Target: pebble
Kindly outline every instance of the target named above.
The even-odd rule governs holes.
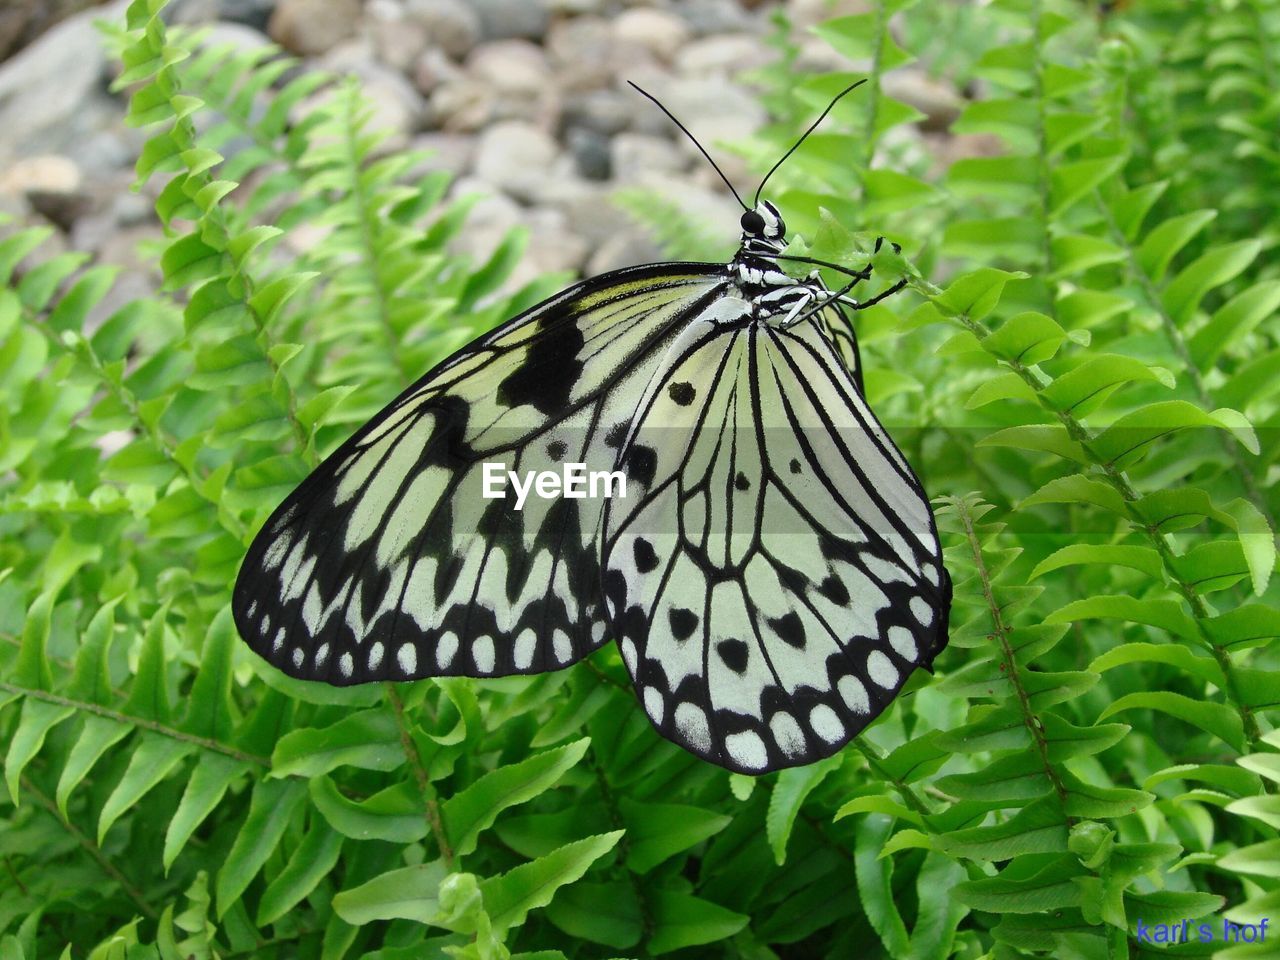
[[[419,22],[407,16],[403,7],[394,0],[370,0],[365,8],[365,30],[374,47],[378,60],[390,67],[405,74],[409,74],[417,60],[430,45],[427,28]]]
[[[546,131],[533,124],[521,121],[503,121],[488,127],[479,136],[474,170],[478,177],[516,198],[530,201],[541,189],[552,164],[559,152],[559,145]]]
[[[473,6],[460,0],[407,0],[404,10],[407,19],[423,27],[429,43],[454,59],[462,59],[480,39],[482,32],[482,24],[480,14]]]
[[[675,173],[687,167],[685,157],[670,138],[638,133],[622,133],[613,138],[611,146],[611,165],[616,179],[623,184],[633,184],[652,172]]]
[[[946,130],[959,115],[966,102],[952,87],[929,76],[924,70],[914,67],[906,67],[885,73],[881,79],[881,89],[885,95],[914,107],[926,116],[920,125],[923,129],[931,131]]]
[[[279,0],[268,22],[268,32],[271,38],[287,50],[300,55],[315,55],[324,53],[355,34],[361,11],[359,0]]]
[[[605,181],[611,178],[612,166],[610,142],[608,137],[584,127],[573,127],[566,132],[563,139],[573,158],[577,174],[589,180]]]
[[[748,140],[767,118],[744,73],[774,61],[779,54],[767,41],[772,0],[172,0],[174,21],[209,24],[211,41],[249,50],[274,41],[324,70],[357,76],[372,105],[371,125],[391,132],[383,151],[408,147],[427,155],[411,175],[442,169],[456,177],[451,196],[477,190],[489,196],[475,207],[452,246],[478,263],[488,257],[514,226],[530,230],[529,247],[506,290],[548,271],[600,271],[665,258],[643,226],[610,199],[618,187],[653,192],[732,243],[739,211],[718,177],[666,115],[625,84],[630,79],[652,92],[694,133],[736,184],[752,184],[759,175],[725,145]],[[121,289],[142,296],[155,288],[154,264],[137,261],[138,241],[159,235],[150,206],[155,191],[128,192],[133,162],[148,131],[122,127],[123,100],[104,89],[112,69],[91,20],[122,18],[128,0],[72,17],[0,66],[0,210],[12,209],[25,220],[43,218],[64,228],[59,249],[83,249],[126,266]],[[884,76],[884,91],[924,112],[926,121],[896,129],[884,143],[896,156],[985,154],[987,141],[943,134],[965,99],[911,64]],[[795,24],[801,69],[855,69],[806,28],[828,17],[868,11],[869,0],[787,0],[786,11]],[[328,227],[303,223],[288,232],[282,249],[297,253],[324,241]],[[233,156],[238,140],[218,148]]]
[[[551,18],[550,3],[546,0],[471,0],[471,5],[479,16],[482,37],[489,39],[523,38],[536,40],[544,37]]]
[[[105,95],[103,82],[108,70],[102,40],[92,21],[106,14],[123,15],[123,6],[118,3],[106,9],[85,11],[60,23],[0,65],[0,168],[20,155],[70,152],[78,142],[104,125],[120,122],[121,107]]]
[[[410,144],[410,149],[423,151],[429,154],[425,167],[434,170],[445,170],[457,176],[464,174],[470,169],[475,152],[474,138],[466,135],[439,131],[434,131],[419,134],[413,138]]]
[[[464,64],[472,77],[485,83],[501,94],[513,94],[537,98],[553,82],[546,57],[540,47],[525,39],[509,39],[483,43],[473,49]]]
[[[690,37],[690,28],[686,22],[671,12],[655,8],[640,7],[625,11],[613,21],[614,39],[630,60],[636,50],[649,54],[664,62],[670,62]]]
[[[614,30],[606,18],[594,16],[584,16],[557,20],[547,32],[544,45],[552,68],[563,90],[597,92],[611,84],[620,61],[616,49]]]

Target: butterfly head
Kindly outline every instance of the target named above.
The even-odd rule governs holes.
[[[758,202],[754,210],[744,212],[740,221],[742,228],[744,241],[753,239],[780,240],[785,236],[785,224],[777,208],[766,199]]]

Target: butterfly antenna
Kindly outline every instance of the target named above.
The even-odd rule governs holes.
[[[753,203],[758,204],[760,195],[771,176],[801,145],[805,140],[819,125],[843,97],[858,87],[867,82],[865,77],[840,92],[835,97],[821,114],[800,137],[794,145],[779,159],[769,171],[757,189]]]
[[[707,160],[729,189],[737,201],[744,210],[749,210],[734,187],[709,154],[687,128],[654,96],[628,79],[627,83],[656,105],[670,118],[698,149]]]

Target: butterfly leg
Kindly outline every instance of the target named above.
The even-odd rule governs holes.
[[[870,299],[863,301],[854,301],[844,298],[840,298],[840,302],[845,303],[853,309],[858,310],[865,309],[878,303],[903,289],[907,284],[907,279],[903,278],[893,285]]]

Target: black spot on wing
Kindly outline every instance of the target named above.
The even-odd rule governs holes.
[[[628,424],[624,422],[620,422],[614,424],[609,428],[604,437],[604,442],[607,447],[615,449],[621,446],[626,436]]]
[[[790,471],[793,475],[797,475],[801,473],[801,466],[797,458],[793,458],[790,460],[789,467]]]
[[[802,622],[796,611],[791,611],[781,617],[768,619],[769,625],[784,642],[797,649],[803,649],[805,645],[805,630]]]
[[[735,488],[739,491],[745,491],[749,490],[751,485],[749,480],[743,472],[739,471],[736,476],[734,483]]]
[[[627,453],[624,465],[628,478],[637,482],[647,488],[651,486],[657,467],[657,456],[653,448],[640,444],[634,444]]]
[[[548,444],[547,448],[547,452],[550,459],[556,462],[562,462],[567,453],[567,446],[564,441],[557,440]]]
[[[634,547],[634,555],[639,573],[649,573],[658,567],[659,560],[655,550],[651,543],[643,538],[637,538]]]
[[[717,644],[716,651],[725,665],[738,674],[743,674],[746,670],[749,652],[747,644],[743,641],[738,639],[726,639]]]
[[[818,587],[819,593],[838,606],[847,606],[851,599],[847,588],[843,582],[833,575],[828,575]]]
[[[689,609],[674,607],[669,610],[669,623],[674,637],[678,640],[687,640],[698,626],[699,617]]]
[[[668,388],[668,393],[671,399],[680,406],[689,406],[694,400],[696,396],[696,391],[692,384],[687,382],[672,382]]]
[[[584,345],[583,334],[576,323],[562,321],[543,328],[521,363],[498,386],[497,395],[500,402],[509,408],[527,404],[548,416],[560,414],[568,404],[573,386],[581,376],[583,365],[579,355]]]

